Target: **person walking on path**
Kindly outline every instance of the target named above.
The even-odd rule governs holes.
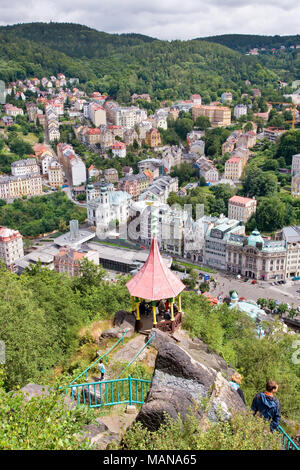
[[[258,412],[259,415],[270,421],[270,428],[271,432],[275,431],[278,427],[280,423],[281,413],[281,405],[278,399],[274,395],[278,390],[278,385],[274,380],[269,380],[266,385],[266,391],[258,393],[254,398],[252,404],[251,408],[255,416]]]
[[[244,395],[242,389],[241,390],[242,377],[239,373],[235,372],[232,376],[229,382],[232,388],[237,391],[237,392],[241,398],[244,404],[246,404],[245,401]]]
[[[102,381],[104,379],[104,375],[106,371],[102,360],[100,360],[98,368],[99,368],[99,371],[101,375],[99,380]]]

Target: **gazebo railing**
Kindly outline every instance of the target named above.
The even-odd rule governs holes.
[[[156,324],[156,328],[163,332],[168,332],[172,333],[173,332],[178,328],[182,321],[182,312],[179,312],[175,315],[174,320],[175,321],[167,320],[161,321]]]

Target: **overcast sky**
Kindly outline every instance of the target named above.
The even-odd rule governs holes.
[[[271,35],[278,34],[282,35],[299,34],[300,30],[300,0],[132,0],[26,0],[0,0],[0,25],[40,21],[74,22],[86,25],[101,31],[112,33],[136,32],[163,39],[189,39],[199,37],[230,33],[235,33]]]

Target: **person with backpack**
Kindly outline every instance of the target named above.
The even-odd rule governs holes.
[[[271,432],[275,431],[278,427],[280,423],[281,415],[281,405],[278,399],[274,395],[278,390],[278,385],[274,380],[269,380],[266,385],[266,391],[258,393],[254,398],[252,404],[251,408],[255,416],[258,412],[259,415],[270,421],[270,428]]]
[[[239,373],[235,372],[232,376],[229,382],[232,388],[237,391],[237,392],[241,398],[244,404],[246,404],[245,401],[244,395],[242,389],[241,390],[242,377]]]
[[[106,371],[102,360],[100,360],[98,368],[101,375],[99,380],[102,381],[104,379],[104,375]]]

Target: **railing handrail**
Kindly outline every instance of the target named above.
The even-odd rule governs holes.
[[[149,339],[138,352],[134,357],[126,366],[118,376],[117,378],[119,378],[130,366],[142,352],[152,341],[155,337],[155,333],[152,333],[152,334]]]
[[[283,436],[283,444],[284,442],[284,437],[288,440],[291,445],[291,446],[293,449],[294,450],[300,450],[300,449],[297,445],[291,438],[284,430],[279,424],[278,429]]]
[[[125,381],[130,379],[129,378],[133,381],[137,381],[147,383],[151,383],[151,380],[138,378],[134,378],[129,376],[129,377],[124,378],[120,378],[105,380],[93,382],[89,382],[78,384],[71,384],[65,387],[66,391],[68,388],[81,387],[94,385],[101,384],[105,384],[119,382]]]
[[[124,338],[128,330],[128,327],[124,332],[121,338],[107,351],[101,356],[98,358],[89,366],[75,378],[71,381],[69,385],[71,385],[84,374],[86,373],[87,375],[87,372],[103,358],[107,359],[106,357],[120,342],[121,340],[124,344]]]

